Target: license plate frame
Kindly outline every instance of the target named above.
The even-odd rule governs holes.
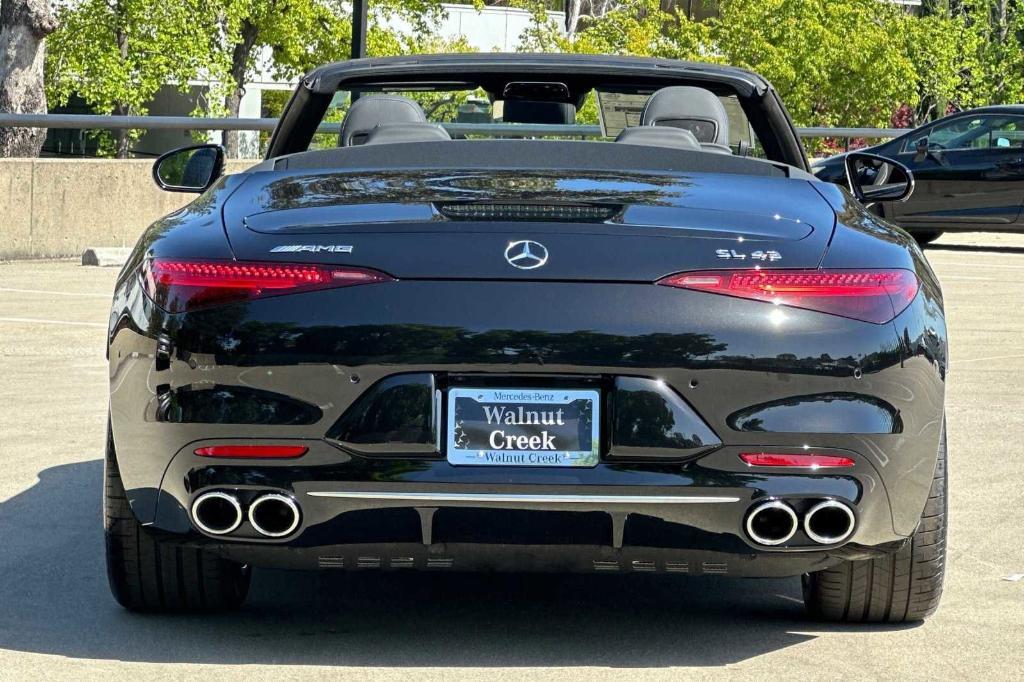
[[[596,389],[581,389],[454,387],[448,390],[446,398],[446,460],[454,466],[492,466],[592,468],[600,462],[601,393]],[[511,435],[513,447],[488,447],[495,443],[506,446]],[[571,434],[574,427],[576,435],[575,442]]]

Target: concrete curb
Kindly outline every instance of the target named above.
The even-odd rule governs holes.
[[[82,266],[118,267],[123,266],[130,254],[132,249],[128,247],[89,247],[83,252],[81,262]]]

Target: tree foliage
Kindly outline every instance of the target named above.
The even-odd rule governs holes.
[[[798,125],[887,126],[899,111],[903,125],[916,125],[954,109],[996,103],[1024,101],[1024,0],[924,0],[921,17],[881,0],[718,0],[710,18],[696,22],[686,14],[692,3],[675,0],[569,0],[571,31],[549,14],[553,0],[486,0],[490,3],[531,8],[534,21],[522,37],[524,50],[644,55],[735,64],[761,73],[777,87]],[[60,27],[49,39],[46,88],[51,102],[65,104],[74,92],[100,113],[144,114],[158,89],[169,82],[184,90],[195,81],[211,83],[197,112],[236,115],[245,85],[263,71],[277,78],[294,78],[320,63],[348,58],[351,33],[349,0],[78,0],[57,5]],[[443,40],[435,30],[445,11],[439,0],[378,0],[371,4],[368,52],[372,56],[472,49],[464,40]],[[131,137],[117,139],[116,150],[124,154]],[[471,0],[479,9],[485,0]]]
[[[976,50],[977,58],[969,75],[971,89],[977,101],[988,103],[1018,103],[1024,100],[1024,4],[1017,0],[964,0],[947,11],[940,12],[940,16],[948,16],[956,20],[962,21],[974,38],[971,47]]]
[[[82,0],[76,4],[60,5],[57,14],[59,28],[49,37],[46,70],[47,95],[52,104],[66,104],[73,94],[80,96],[100,114],[143,115],[148,114],[148,105],[161,87],[170,82],[186,92],[190,79],[215,78],[223,73],[223,62],[217,60],[213,50],[217,36],[210,31],[216,17],[209,2],[202,0]],[[113,150],[120,156],[126,156],[131,140],[141,131],[131,131],[118,135]]]
[[[157,91],[166,84],[176,85],[185,93],[192,82],[199,81],[209,85],[195,113],[237,116],[245,85],[264,71],[279,79],[294,79],[318,64],[349,58],[351,35],[350,3],[338,0],[92,0],[61,5],[58,16],[61,25],[51,38],[47,69],[47,90],[53,104],[64,105],[76,94],[100,114],[145,115]],[[368,41],[369,54],[395,54],[443,49],[464,49],[464,43],[439,41],[434,30],[443,10],[438,0],[383,0],[374,4]],[[112,140],[105,138],[100,149],[123,157],[140,131],[131,131]],[[397,17],[403,18],[409,29],[402,33],[384,27],[385,20]],[[229,153],[237,152],[237,134],[229,137]]]
[[[918,124],[953,109],[1024,99],[1024,4],[1018,0],[927,0],[922,17],[914,16],[898,5],[877,0],[719,0],[715,16],[700,23],[688,19],[685,3],[668,0],[627,0],[576,5],[596,12],[579,18],[576,31],[566,35],[533,0],[522,1],[534,10],[534,23],[523,35],[525,49],[589,53],[632,54],[728,63],[758,71],[775,85],[799,126],[887,126],[901,105],[911,112],[906,124]]]

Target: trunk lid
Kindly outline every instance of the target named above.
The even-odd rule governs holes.
[[[683,270],[746,266],[810,268],[818,265],[834,227],[835,213],[807,180],[708,173],[649,174],[596,172],[566,173],[538,172],[418,171],[266,171],[252,172],[224,207],[225,228],[236,258],[244,260],[346,264],[375,268],[402,279],[530,279],[535,280],[652,281]],[[533,268],[516,267],[507,260],[521,253],[523,240],[534,242],[530,256],[546,250],[547,260]],[[539,259],[529,257],[518,264],[534,265]]]

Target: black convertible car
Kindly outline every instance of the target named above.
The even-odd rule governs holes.
[[[921,243],[930,243],[946,231],[975,231],[979,230],[1024,231],[1024,105],[1000,105],[959,112],[879,145],[864,150],[897,162],[911,170],[916,181],[916,189],[908,201],[879,204],[875,212],[910,232]],[[812,170],[821,180],[848,185],[844,154],[813,162]]]
[[[117,282],[109,328],[110,420],[105,483],[106,544],[111,590],[122,605],[137,610],[206,610],[238,606],[246,596],[252,566],[325,570],[508,570],[749,576],[803,576],[807,609],[817,617],[849,621],[911,621],[927,617],[939,603],[945,557],[946,457],[943,407],[948,348],[939,282],[911,237],[867,211],[862,204],[903,199],[914,185],[905,169],[863,154],[846,157],[855,178],[870,165],[872,184],[855,182],[850,191],[813,178],[790,120],[774,90],[756,74],[728,67],[615,57],[492,54],[359,60],[320,67],[301,81],[284,112],[262,164],[224,177],[222,149],[204,144],[159,158],[153,172],[160,186],[201,196],[145,231]]]

